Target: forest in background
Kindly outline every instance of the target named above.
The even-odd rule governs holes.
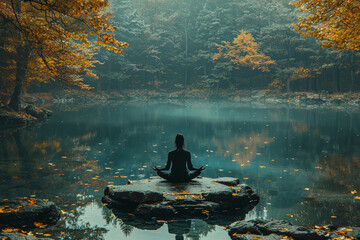
[[[107,52],[101,52],[98,59],[105,64],[97,67],[96,72],[101,76],[100,80],[91,84],[99,90],[107,91],[130,88],[155,89],[167,89],[198,88],[247,90],[252,89],[279,89],[291,91],[322,91],[339,92],[356,91],[360,89],[359,78],[359,65],[360,55],[356,50],[342,51],[335,51],[330,48],[322,48],[314,38],[305,38],[295,31],[294,26],[297,22],[297,18],[302,15],[288,0],[275,1],[263,0],[254,1],[250,0],[230,0],[226,1],[210,0],[189,0],[181,1],[159,0],[113,0],[111,6],[114,15],[114,19],[119,27],[116,33],[119,38],[130,44],[123,54],[115,54]],[[218,53],[217,45],[225,41],[231,42],[239,35],[241,30],[251,34],[259,45],[262,52],[271,58],[275,63],[269,67],[269,71],[263,71],[259,69],[253,69],[249,63],[241,64],[235,64],[226,59],[213,60],[214,54]]]
[[[57,1],[54,9],[50,1],[15,1],[1,0],[0,37],[0,68],[1,72],[0,85],[2,100],[6,102],[11,96],[17,83],[16,69],[26,69],[26,80],[22,88],[30,92],[51,92],[77,85],[84,88],[92,87],[93,91],[110,93],[141,89],[146,90],[173,91],[188,89],[205,89],[217,93],[221,90],[258,90],[267,89],[288,92],[345,92],[358,91],[360,87],[359,66],[360,54],[356,48],[341,48],[333,50],[332,46],[320,47],[321,42],[312,37],[301,36],[294,25],[298,23],[299,17],[307,15],[298,10],[291,0],[272,1],[268,0],[229,0],[225,2],[217,0],[187,0],[181,1],[159,0],[111,0],[108,5],[101,1],[95,1],[86,8],[77,0],[66,8],[62,1]],[[27,17],[19,10],[18,15],[10,12],[11,3],[17,3],[20,7],[30,3],[33,8]],[[34,50],[24,58],[25,46],[31,46]],[[61,47],[64,36],[70,46],[65,48]],[[33,31],[39,27],[47,26],[40,32]],[[44,37],[49,30],[53,31],[53,36],[48,36]],[[26,21],[32,18],[39,19],[40,25],[35,21]],[[17,16],[23,16],[18,23],[14,20]],[[85,26],[87,21],[92,24],[88,30]],[[353,8],[357,11],[359,7],[355,4]],[[95,22],[98,17],[103,22]],[[57,29],[64,29],[65,34]],[[40,13],[36,12],[40,8]]]

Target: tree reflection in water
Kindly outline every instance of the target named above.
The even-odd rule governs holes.
[[[110,183],[117,184],[125,184],[128,179],[143,179],[151,176],[153,172],[149,167],[164,162],[168,152],[173,148],[173,136],[180,131],[188,137],[186,148],[192,152],[194,164],[201,165],[210,164],[203,174],[207,177],[237,177],[255,189],[262,199],[257,207],[247,215],[247,219],[258,217],[289,220],[298,225],[329,223],[340,225],[360,224],[358,216],[360,200],[355,199],[356,194],[350,194],[360,184],[358,176],[360,149],[360,132],[359,113],[319,109],[308,110],[286,107],[269,106],[262,108],[254,107],[249,105],[218,102],[165,103],[153,102],[146,103],[130,102],[114,106],[107,105],[67,112],[56,113],[50,121],[35,129],[23,129],[16,132],[0,132],[0,198],[24,197],[31,195],[52,200],[66,212],[64,216],[56,226],[45,230],[65,239],[101,239],[109,234],[111,226],[116,225],[129,238],[138,234],[137,230],[118,219],[99,202],[103,194],[102,190]],[[185,236],[194,239],[203,238],[216,227],[201,221],[191,220],[190,231]],[[89,221],[84,209],[93,204],[100,210],[96,218],[104,220],[104,226],[98,227],[86,225]],[[200,235],[195,233],[198,229],[202,229]],[[192,228],[200,224],[205,226]]]

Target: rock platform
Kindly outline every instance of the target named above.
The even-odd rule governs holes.
[[[248,186],[240,183],[239,179],[233,178],[197,178],[190,182],[186,183],[171,183],[158,177],[134,181],[126,185],[116,186],[108,186],[104,191],[103,203],[113,210],[116,216],[122,219],[124,223],[145,229],[157,229],[161,223],[157,220],[186,219],[203,219],[210,224],[226,225],[234,221],[231,216],[241,219],[245,217],[245,214],[256,206],[259,201],[259,196]]]
[[[52,202],[41,199],[33,198],[17,198],[12,200],[4,200],[0,202],[0,229],[9,227],[10,228],[16,227],[25,228],[33,228],[37,227],[36,223],[49,225],[54,224],[58,221],[61,215],[59,208]]]
[[[310,240],[342,239],[360,239],[360,227],[338,227],[327,225],[329,226],[316,226],[313,228],[292,225],[290,222],[282,220],[268,220],[256,219],[258,220],[244,221],[239,221],[235,222],[229,226],[229,234],[232,240],[254,240],[252,239],[262,240]]]
[[[18,233],[10,233],[0,232],[0,239],[5,240],[54,240],[51,238],[38,238],[34,236],[26,236],[24,233],[23,235]]]

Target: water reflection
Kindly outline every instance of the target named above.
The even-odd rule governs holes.
[[[220,102],[165,103],[153,102],[147,103],[129,102],[111,106],[101,106],[73,111],[58,111],[49,122],[36,129],[0,133],[0,198],[22,197],[32,195],[53,200],[67,213],[51,233],[66,239],[85,239],[91,235],[95,239],[117,239],[111,237],[115,228],[111,227],[114,221],[121,222],[97,201],[101,198],[103,188],[109,183],[124,184],[130,179],[141,179],[149,177],[154,174],[150,167],[164,163],[168,152],[173,149],[173,137],[179,132],[183,133],[187,140],[187,149],[191,151],[194,165],[199,166],[209,164],[203,176],[212,177],[229,176],[238,177],[255,189],[261,197],[261,202],[246,218],[260,218],[287,219],[298,224],[315,224],[360,225],[359,213],[360,201],[353,198],[358,195],[350,193],[360,185],[358,176],[360,160],[359,113],[352,113],[317,109],[303,110],[270,106],[263,108]],[[142,232],[123,223],[122,228],[125,236],[130,239],[141,236]],[[203,222],[213,232],[207,238],[205,233],[201,233],[201,239],[211,239],[224,231]],[[153,233],[157,239],[168,239],[169,233],[162,227]],[[93,225],[87,226],[90,218],[103,219],[104,223],[97,228]],[[101,210],[88,214],[88,205],[95,205]],[[188,233],[184,234],[190,239],[192,227]],[[191,227],[195,224],[191,219]]]

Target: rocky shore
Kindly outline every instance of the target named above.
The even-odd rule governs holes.
[[[5,106],[1,107],[0,110],[0,130],[6,129],[6,130],[10,129],[15,130],[20,128],[32,126],[37,124],[48,119],[51,115],[51,111],[28,104],[27,106],[22,108],[21,110],[17,112]]]
[[[266,220],[256,219],[258,220],[244,221],[237,221],[230,225],[228,233],[232,240],[287,240],[324,240],[328,239],[341,240],[360,239],[360,227],[350,227],[322,226],[317,225],[313,228],[292,225],[290,222],[281,220]]]
[[[254,105],[265,106],[270,104],[274,106],[289,106],[297,108],[326,108],[352,110],[359,110],[360,104],[360,93],[356,92],[342,93],[338,93],[322,92],[318,93],[310,92],[293,92],[289,93],[277,92],[266,90],[220,90],[217,94],[213,91],[205,89],[190,89],[177,91],[155,90],[138,90],[134,89],[130,90],[124,90],[121,92],[103,92],[72,90],[60,91],[52,94],[52,97],[47,97],[46,99],[42,99],[35,94],[27,94],[23,101],[32,104],[49,104],[53,105],[70,104],[95,105],[95,104],[112,103],[133,100],[137,101],[150,100],[167,100],[171,101],[182,100],[223,100],[241,104],[241,103]]]

